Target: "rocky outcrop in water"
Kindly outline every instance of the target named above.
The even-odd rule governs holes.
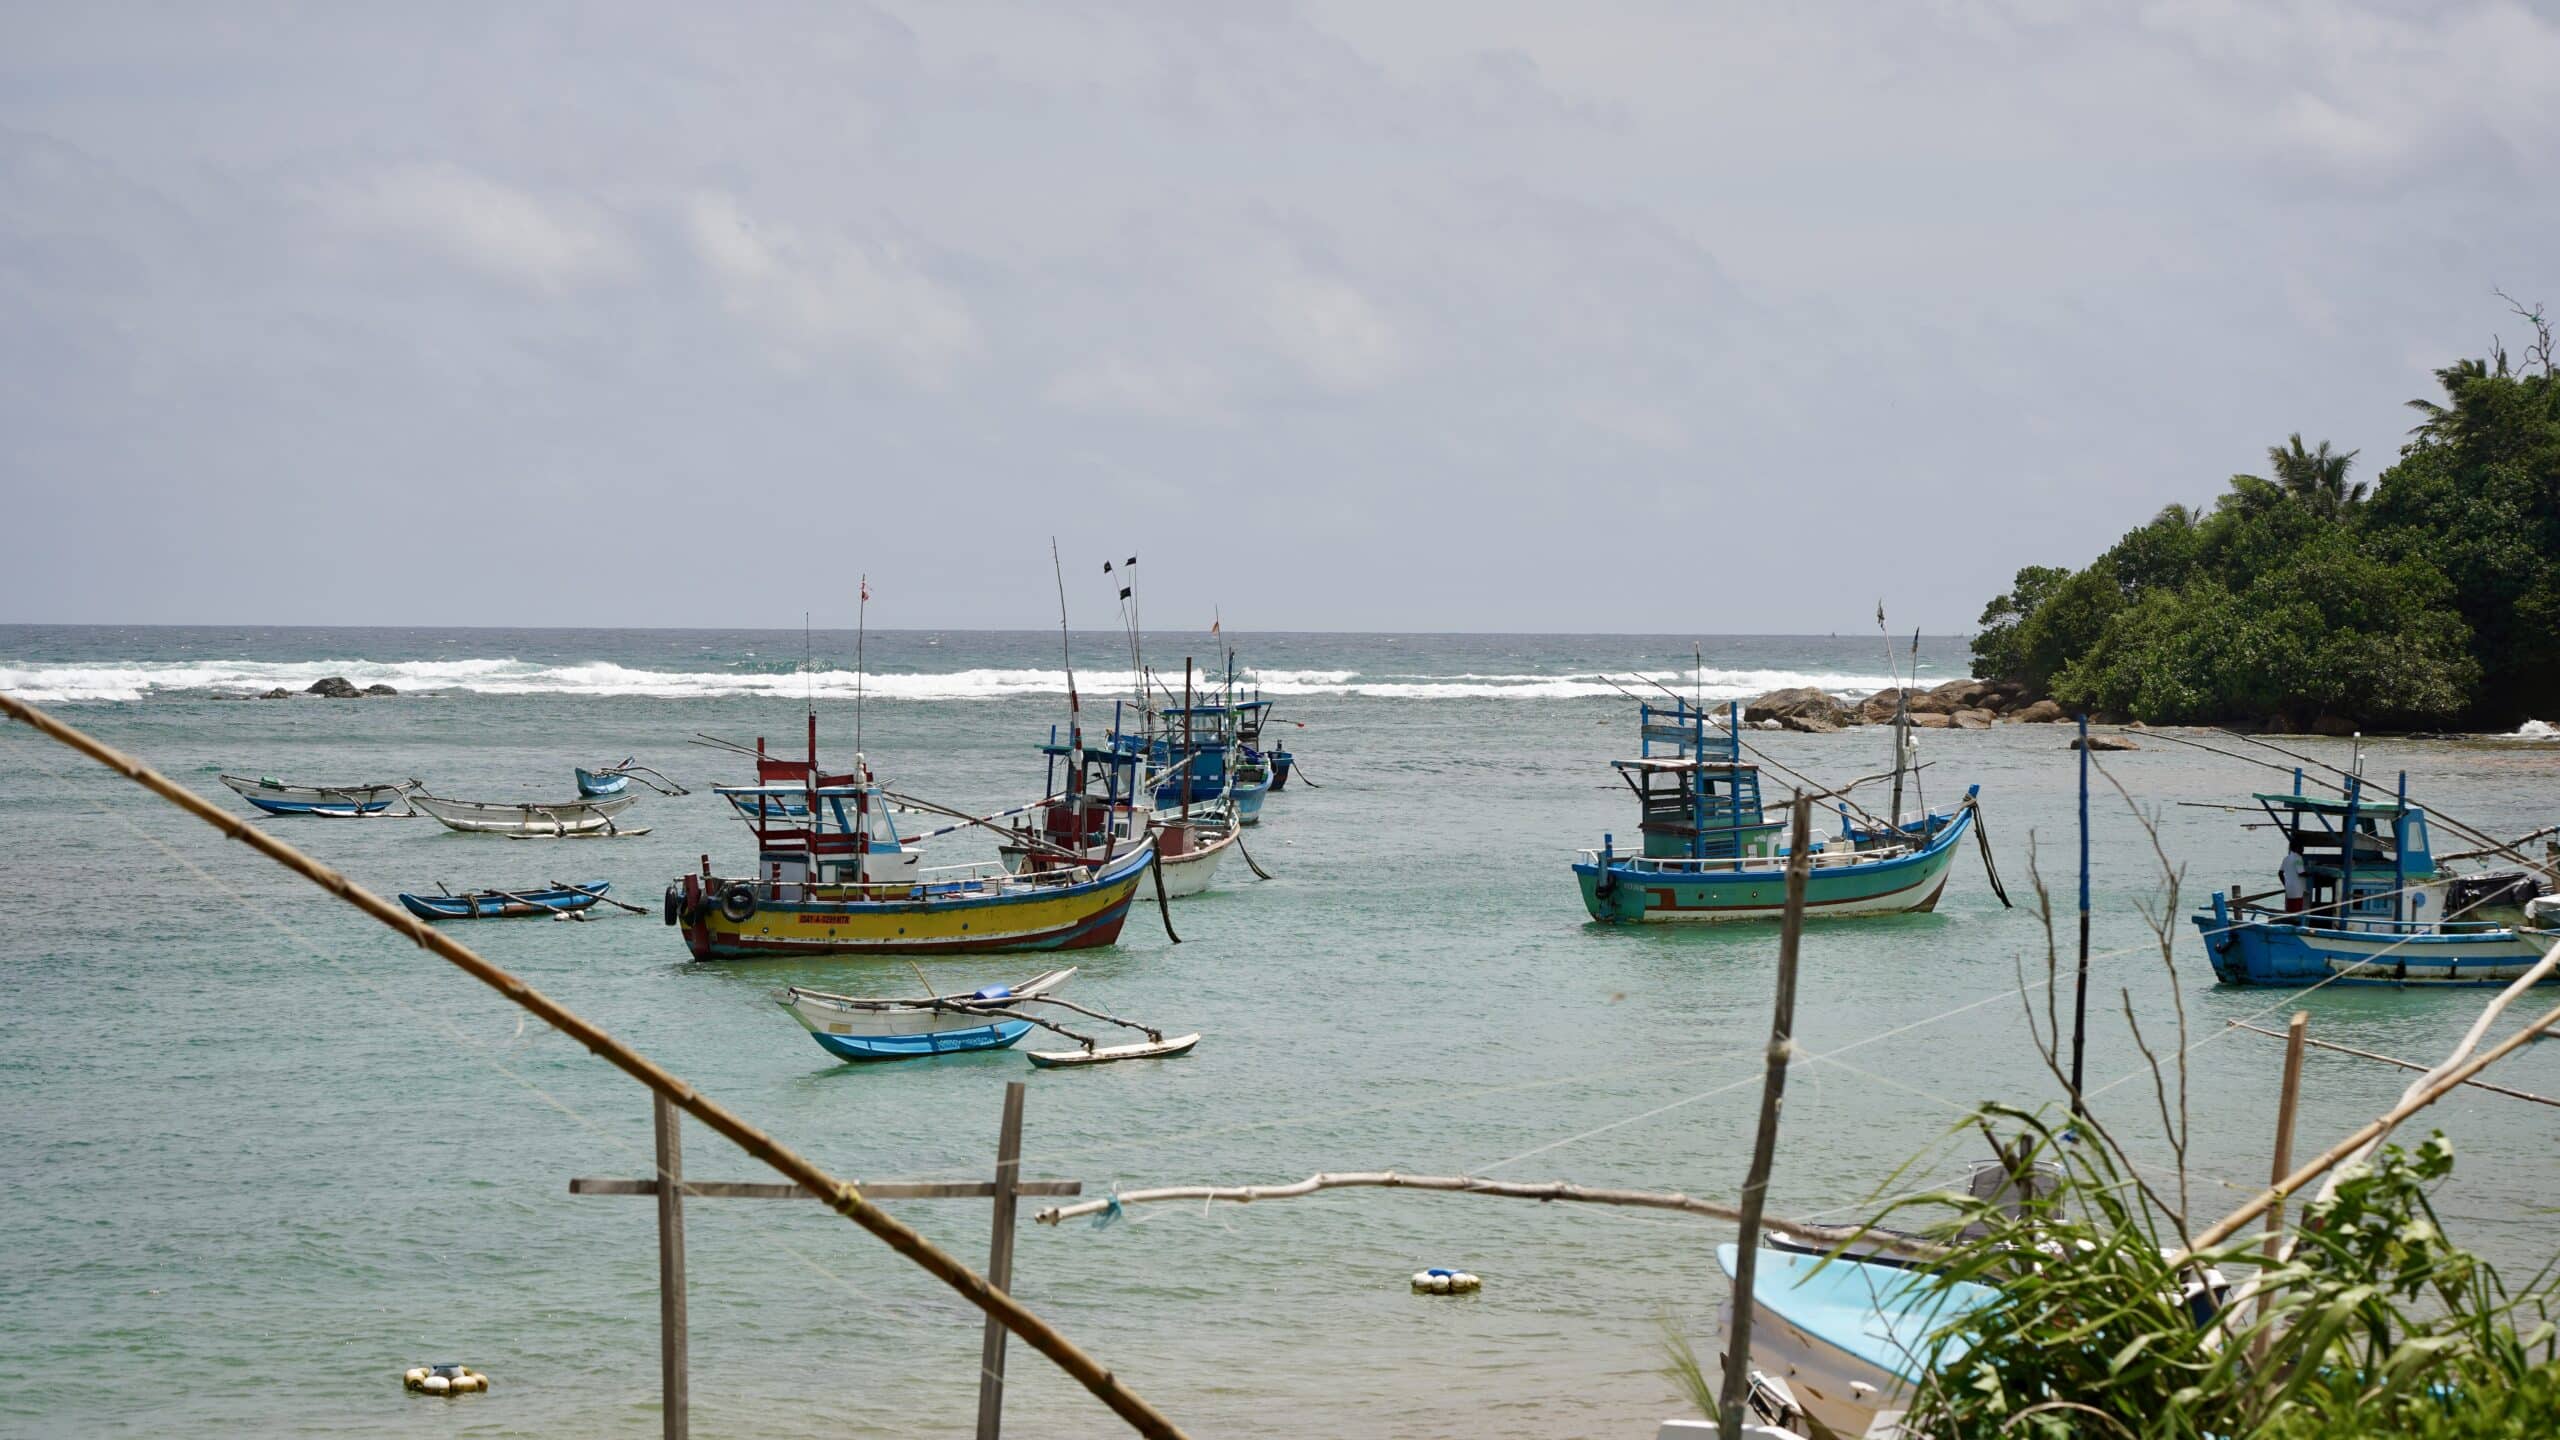
[[[320,695],[329,698],[360,698],[363,693],[342,676],[329,676],[316,681],[308,687],[305,693]]]

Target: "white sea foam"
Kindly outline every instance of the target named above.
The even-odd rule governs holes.
[[[2523,723],[2515,734],[2516,738],[2539,740],[2560,740],[2560,726],[2547,721],[2530,719]]]
[[[935,673],[875,673],[860,679],[850,670],[752,672],[651,670],[609,662],[541,663],[502,658],[378,662],[353,658],[293,662],[259,661],[95,662],[56,664],[0,661],[0,690],[34,702],[127,702],[186,693],[255,694],[277,688],[299,692],[324,676],[342,676],[359,687],[384,683],[400,691],[684,698],[759,695],[850,700],[858,689],[881,701],[945,701],[1064,695],[1067,676],[1060,670],[984,668]],[[1661,695],[1646,680],[1710,701],[1749,698],[1774,689],[1810,686],[1846,696],[1865,695],[1892,682],[1876,676],[1709,667],[1695,674],[1685,670],[1569,674],[1364,672],[1344,669],[1276,669],[1244,673],[1244,683],[1271,697],[1342,695],[1405,699],[1569,699],[1619,696],[1622,688],[1649,698]],[[1106,700],[1126,691],[1108,672],[1079,671],[1078,686],[1088,696]]]

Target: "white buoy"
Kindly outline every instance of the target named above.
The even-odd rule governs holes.
[[[552,914],[552,920],[556,923],[566,921],[569,917],[568,913],[555,910]]]
[[[430,1372],[424,1367],[412,1367],[403,1374],[404,1386],[412,1391],[418,1389]]]
[[[443,1376],[430,1374],[420,1384],[420,1389],[428,1394],[441,1395],[449,1393],[453,1383]]]

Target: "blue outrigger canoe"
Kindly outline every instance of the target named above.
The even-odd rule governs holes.
[[[291,784],[264,777],[255,779],[222,773],[217,779],[256,808],[273,815],[343,818],[386,814],[395,803],[405,806],[406,795],[422,787],[415,780],[395,783],[361,783],[338,786]]]
[[[593,907],[610,887],[606,880],[591,880],[572,887],[547,887],[516,891],[486,890],[461,894],[420,895],[403,892],[397,897],[401,904],[419,918],[431,921],[501,918],[528,918],[540,915],[573,913]]]

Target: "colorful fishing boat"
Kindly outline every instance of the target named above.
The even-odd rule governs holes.
[[[615,818],[635,804],[639,797],[628,793],[573,801],[542,803],[485,802],[435,797],[419,790],[408,797],[412,807],[453,830],[468,833],[500,834],[518,838],[549,838],[646,834],[645,829],[620,825]]]
[[[2560,941],[2548,877],[2528,869],[2486,874],[2447,874],[2435,862],[2425,809],[2408,800],[2405,772],[2393,793],[2374,794],[2351,775],[2342,798],[2304,794],[2299,770],[2293,792],[2253,795],[2285,842],[2277,888],[2251,895],[2235,884],[2193,915],[2217,977],[2226,983],[2298,986],[2325,983],[2428,987],[2509,984]]]
[[[404,804],[403,814],[409,813],[404,803],[409,795],[424,788],[415,779],[394,783],[361,783],[345,785],[295,785],[263,777],[256,779],[221,773],[217,779],[259,810],[275,815],[306,815],[337,818],[383,815],[395,804]]]
[[[1007,869],[1021,875],[1073,864],[1094,871],[1108,865],[1141,838],[1153,838],[1164,891],[1168,899],[1197,895],[1210,888],[1224,855],[1238,843],[1234,813],[1222,802],[1162,811],[1151,806],[1152,796],[1138,778],[1142,757],[1122,748],[1062,744],[1054,731],[1042,750],[1048,761],[1043,800],[1023,809],[998,852]]]
[[[1743,758],[1737,707],[1729,706],[1719,725],[1701,708],[1679,700],[1672,709],[1640,704],[1640,756],[1610,762],[1640,802],[1641,852],[1621,855],[1608,835],[1599,848],[1582,850],[1574,867],[1588,913],[1602,923],[1655,923],[1767,919],[1780,917],[1785,906],[1785,820],[1764,814],[1758,766]],[[1806,884],[1806,912],[1821,915],[1930,911],[1940,898],[1959,843],[1974,823],[1978,787],[1970,787],[1954,811],[1854,824],[1844,803],[1839,833],[1817,840]]]
[[[401,893],[397,898],[410,913],[429,921],[469,919],[518,918],[576,913],[594,907],[610,888],[609,881],[594,880],[575,885],[532,887],[512,891],[493,889],[458,894],[444,893],[432,895]]]
[[[680,929],[694,957],[704,960],[786,955],[878,954],[1091,948],[1115,944],[1137,887],[1149,877],[1155,854],[1151,837],[1142,837],[1099,868],[1069,867],[1016,876],[995,863],[924,868],[919,850],[902,843],[886,796],[858,754],[852,771],[826,775],[818,765],[813,715],[806,760],[780,760],[756,745],[758,785],[715,788],[745,819],[757,841],[757,868],[746,876],[718,877],[705,857],[700,873],[680,876],[666,891],[665,918]]]

